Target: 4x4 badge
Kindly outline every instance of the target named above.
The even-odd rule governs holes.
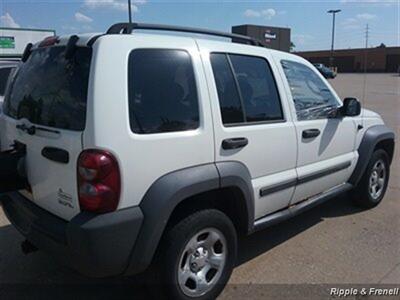
[[[59,189],[57,194],[58,196],[58,203],[64,206],[71,207],[69,208],[74,208],[72,200],[72,196],[65,192],[60,188]]]

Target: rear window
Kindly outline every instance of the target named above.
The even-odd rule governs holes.
[[[34,50],[29,58],[18,70],[7,94],[4,107],[4,113],[9,116],[16,119],[26,118],[34,124],[70,130],[81,131],[85,128],[87,96],[89,74],[92,51],[89,47],[78,47],[74,56],[70,60],[65,59],[65,47],[49,47]]]
[[[197,129],[199,126],[199,105],[193,67],[189,53],[182,50],[156,49],[139,49],[134,51],[130,54],[129,61],[129,109],[131,130],[135,133],[144,134],[184,131]]]

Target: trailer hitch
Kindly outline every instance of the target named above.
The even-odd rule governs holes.
[[[35,252],[39,249],[29,241],[28,240],[24,240],[21,244],[21,249],[23,253],[23,254],[27,255],[31,253]]]

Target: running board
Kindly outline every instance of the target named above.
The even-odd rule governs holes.
[[[261,230],[291,218],[326,201],[339,195],[353,188],[353,185],[346,183],[339,186],[328,191],[298,203],[285,209],[271,214],[261,218],[255,221],[253,228],[253,232]]]

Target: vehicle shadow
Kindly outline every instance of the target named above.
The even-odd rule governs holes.
[[[364,211],[362,209],[352,205],[350,198],[345,194],[332,199],[293,218],[260,231],[239,240],[239,246],[237,266],[241,265],[254,258],[266,252],[297,235],[316,225],[321,222],[323,222],[325,218],[332,218],[354,214]]]
[[[130,277],[99,279],[92,279],[82,276],[59,263],[40,251],[27,255],[23,255],[19,247],[24,238],[10,225],[0,227],[0,299],[97,299],[163,299],[157,281],[151,281],[154,270],[149,270],[146,274]],[[357,213],[363,210],[353,207],[349,199],[345,195],[333,199],[292,219],[256,233],[250,236],[239,239],[238,260],[236,265],[240,265],[268,251],[291,238],[316,225],[326,218],[332,218]]]

